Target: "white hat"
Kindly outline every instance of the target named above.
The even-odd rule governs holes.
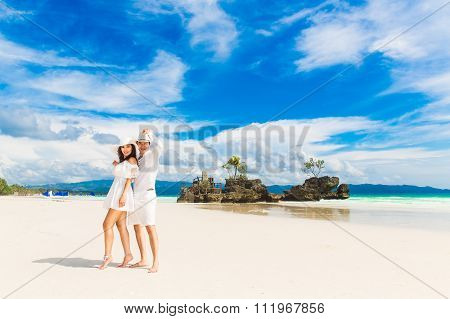
[[[141,132],[140,132],[139,137],[137,141],[139,142],[141,141],[145,142],[149,142],[149,143],[153,142],[154,138],[153,132],[149,131],[147,133]]]
[[[130,144],[135,146],[136,150],[137,148],[136,142],[135,138],[129,137],[124,138],[120,139],[119,144],[114,145],[111,149],[112,149],[113,152],[116,152],[119,147]]]
[[[136,142],[135,138],[130,137],[126,137],[126,138],[121,139],[118,145],[116,146],[122,146],[130,144],[134,144],[136,147]]]

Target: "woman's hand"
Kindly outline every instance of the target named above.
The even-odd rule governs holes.
[[[126,202],[126,197],[123,195],[122,195],[119,200],[119,207],[121,207],[125,206]]]
[[[113,160],[113,164],[112,162],[113,166],[115,166],[119,164],[116,160],[114,162]]]

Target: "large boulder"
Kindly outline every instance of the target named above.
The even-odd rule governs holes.
[[[327,192],[322,194],[321,193],[321,198],[319,199],[340,199],[339,195],[335,192]]]
[[[313,189],[320,192],[321,193],[325,193],[331,191],[331,190],[339,185],[339,178],[337,177],[324,176],[319,178],[313,177],[305,180],[305,181],[303,185],[305,188]]]
[[[340,184],[337,190],[337,194],[339,199],[348,199],[350,196],[350,192],[348,184]]]
[[[293,186],[290,190],[290,193],[294,199],[292,200],[301,201],[316,201],[320,200],[321,195],[318,188],[315,188],[310,185],[304,186],[306,185],[295,185],[297,186]]]
[[[349,189],[347,184],[343,184],[339,185],[339,178],[337,177],[324,176],[319,178],[315,177],[307,179],[305,181],[302,185],[298,185],[294,186],[289,190],[284,192],[282,199],[284,201],[318,201],[321,199],[346,199],[350,197],[349,193]]]
[[[195,195],[191,188],[187,187],[182,187],[181,190],[181,192],[177,200],[177,202],[184,202],[193,203],[195,199]]]
[[[268,194],[267,187],[262,183],[260,179],[249,179],[239,178],[237,179],[226,179],[226,182],[224,190],[224,195],[226,195],[225,201],[240,202],[250,202],[265,201]]]
[[[261,201],[261,199],[260,194],[257,193],[251,190],[245,189],[243,189],[239,192],[234,192],[224,193],[223,195],[222,202],[227,203],[252,203],[256,202]]]

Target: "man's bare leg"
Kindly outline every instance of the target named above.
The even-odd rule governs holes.
[[[158,254],[159,248],[159,243],[157,234],[156,227],[155,225],[148,225],[150,226],[146,226],[147,231],[149,235],[151,248],[153,257],[153,262],[152,266],[149,270],[149,272],[154,273],[158,271],[159,265],[159,258]]]
[[[144,239],[145,234],[143,230],[144,226],[138,225],[134,225],[134,228],[139,249],[140,253],[141,259],[138,263],[133,264],[131,267],[139,267],[148,266],[147,256],[146,252],[145,241],[145,237]]]

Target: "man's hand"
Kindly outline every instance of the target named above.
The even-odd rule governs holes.
[[[123,195],[122,195],[119,200],[119,207],[121,207],[125,206],[126,200],[125,196]]]
[[[142,133],[144,134],[148,134],[149,133],[149,129],[145,128],[147,129],[143,129]]]
[[[115,159],[112,164],[114,166],[115,166],[119,164]]]

